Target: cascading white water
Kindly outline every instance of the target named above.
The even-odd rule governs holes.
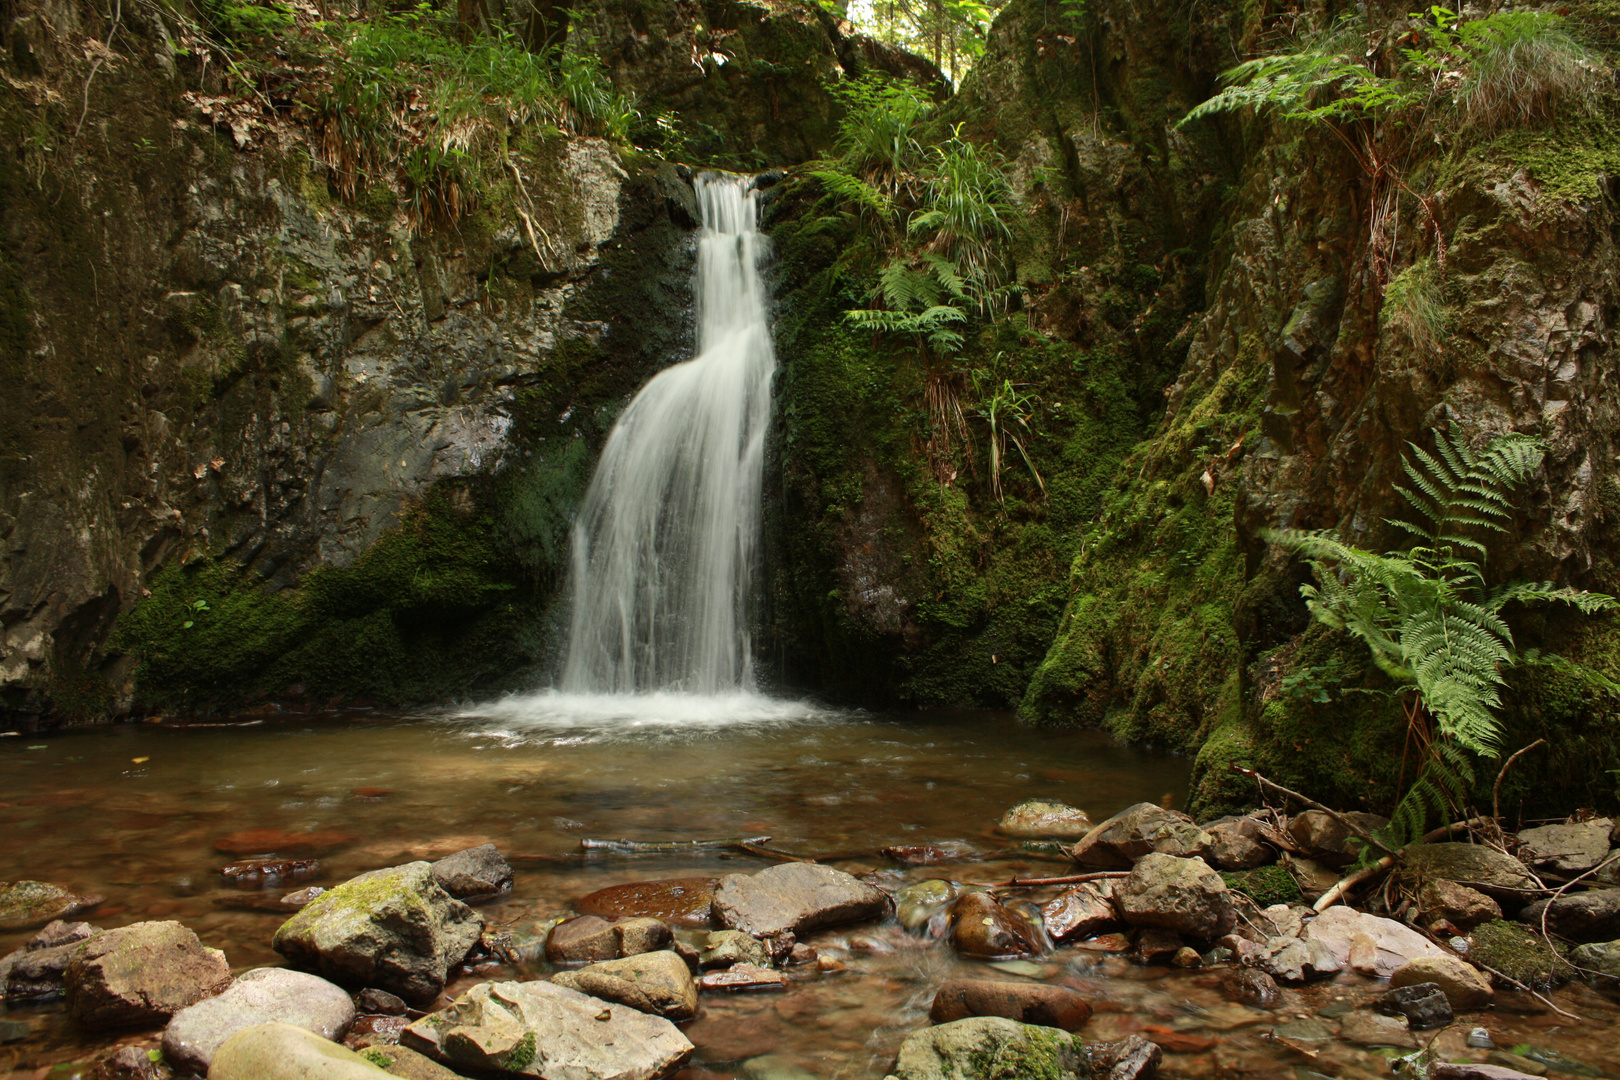
[[[698,329],[697,356],[659,372],[635,397],[612,429],[573,531],[571,626],[560,688],[564,694],[680,692],[713,694],[753,688],[747,618],[750,589],[761,525],[762,471],[775,359],[759,265],[767,243],[757,229],[757,196],[750,179],[706,173],[695,181],[702,219],[695,277]]]

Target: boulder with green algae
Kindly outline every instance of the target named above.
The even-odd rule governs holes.
[[[271,946],[296,967],[307,969],[337,983],[380,988],[416,1003],[430,1002],[444,987],[449,971],[462,961],[480,938],[484,920],[470,907],[446,893],[435,880],[430,863],[421,861],[359,875],[314,899],[278,929]]]
[[[0,882],[0,931],[23,929],[61,919],[95,906],[101,902],[102,897],[80,894],[51,883],[24,880],[15,882]]]
[[[1276,904],[1290,904],[1302,902],[1304,898],[1297,882],[1288,869],[1280,865],[1271,865],[1250,870],[1220,873],[1222,878],[1230,890],[1247,896],[1263,909]]]
[[[1555,942],[1550,946],[1546,939],[1516,924],[1497,919],[1477,927],[1470,936],[1469,959],[1489,975],[1502,976],[1539,990],[1567,981],[1575,973]]]
[[[902,1045],[889,1080],[1087,1080],[1092,1074],[1082,1045],[1064,1030],[1021,1023],[1000,1017],[975,1017],[922,1029],[909,1036]]]
[[[1028,799],[1007,811],[996,826],[1002,834],[1017,838],[1035,838],[1077,840],[1083,838],[1094,826],[1085,811],[1060,802],[1042,799]]]

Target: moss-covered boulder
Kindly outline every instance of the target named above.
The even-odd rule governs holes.
[[[902,1045],[892,1072],[892,1080],[1087,1080],[1092,1074],[1083,1046],[1062,1029],[1025,1024],[999,1017],[973,1017],[923,1029],[910,1035]]]
[[[482,916],[444,891],[434,877],[431,864],[424,861],[362,874],[320,895],[279,928],[271,945],[292,964],[344,985],[384,989],[416,1004],[430,1003],[445,986],[450,970],[460,963],[480,938],[484,923]]]
[[[1489,975],[1496,976],[1499,984],[1511,989],[1515,982],[1541,990],[1566,982],[1575,972],[1564,955],[1564,947],[1514,923],[1496,919],[1477,927],[1470,936],[1469,959]]]

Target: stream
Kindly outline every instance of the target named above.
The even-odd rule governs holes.
[[[363,871],[494,841],[518,870],[513,893],[480,909],[494,930],[543,926],[593,890],[631,881],[757,871],[771,862],[738,852],[620,854],[581,850],[585,838],[658,842],[769,835],[771,848],[822,859],[892,889],[931,877],[978,883],[1069,872],[1070,862],[1023,852],[994,830],[1005,809],[1033,795],[1069,802],[1099,820],[1137,801],[1181,803],[1190,777],[1188,759],[1121,747],[1095,731],[1035,731],[998,712],[851,713],[756,697],[576,698],[546,693],[465,711],[250,716],[206,723],[165,721],[7,738],[0,749],[0,880],[44,879],[107,898],[81,917],[107,928],[147,919],[178,919],[226,953],[235,971],[281,962],[268,943],[286,913],[266,909],[276,896],[309,885],[333,885]],[[1177,1077],[1389,1077],[1388,1058],[1411,1049],[1359,1045],[1352,1021],[1384,984],[1351,974],[1284,991],[1271,1010],[1226,1000],[1216,973],[1145,965],[1091,943],[1061,947],[1033,960],[998,964],[956,957],[948,943],[889,921],[815,933],[806,940],[842,971],[792,970],[788,991],[703,995],[700,1016],[683,1028],[699,1050],[682,1080],[790,1080],[883,1077],[905,1035],[923,1025],[938,984],[959,975],[1049,981],[1079,990],[1097,1009],[1082,1035],[1090,1042],[1143,1033],[1168,1050],[1161,1075]],[[1585,1024],[1563,1018],[1528,995],[1500,991],[1494,1007],[1438,1034],[1447,1056],[1464,1056],[1468,1029],[1483,1025],[1501,1049],[1516,1047],[1556,1063],[1548,1075],[1595,1076],[1620,1073],[1612,1035],[1620,1007],[1575,983],[1552,997]],[[104,1041],[81,1043],[56,1004],[6,1011],[35,1026],[28,1040],[0,1048],[0,1076],[85,1058]],[[219,868],[264,846],[321,860],[314,875],[247,891],[225,883]],[[941,844],[963,854],[940,866],[904,867],[880,854],[887,845]],[[544,964],[520,971],[491,964],[456,978],[451,996],[484,979],[544,977]],[[33,931],[0,933],[0,955],[21,944]]]

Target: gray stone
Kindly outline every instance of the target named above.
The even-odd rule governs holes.
[[[369,1061],[393,1076],[411,1080],[465,1080],[462,1075],[451,1070],[414,1050],[394,1044],[371,1043],[363,1048],[356,1048],[358,1052]]]
[[[464,900],[485,900],[511,892],[515,873],[494,844],[486,844],[460,851],[432,863],[433,875],[443,889],[452,896]]]
[[[1071,853],[1076,862],[1084,866],[1128,870],[1140,857],[1155,852],[1184,858],[1207,854],[1214,841],[1210,834],[1201,829],[1186,815],[1144,802],[1132,806],[1099,824],[1076,843]]]
[[[1419,957],[1448,955],[1425,937],[1401,923],[1356,911],[1343,905],[1327,909],[1306,925],[1302,939],[1323,946],[1340,968],[1386,979],[1402,966]],[[1314,965],[1319,974],[1325,971],[1320,965]]]
[[[1267,829],[1251,817],[1225,817],[1201,826],[1213,839],[1206,859],[1221,870],[1236,871],[1251,869],[1274,862],[1278,850],[1266,840]]]
[[[409,1026],[401,1036],[401,1044],[456,1067],[503,1071],[526,1076],[565,1077],[569,1080],[648,1080],[671,1073],[688,1059],[695,1048],[670,1021],[621,1005],[615,1005],[550,982],[479,983],[456,999],[452,1005]]]
[[[1230,931],[1233,920],[1231,902],[1225,881],[1200,858],[1182,858],[1151,852],[1139,860],[1131,874],[1115,892],[1115,902],[1124,921],[1137,926],[1156,927],[1199,938],[1213,938]]]
[[[1450,1003],[1441,987],[1432,983],[1408,985],[1387,991],[1375,1001],[1374,1008],[1383,1014],[1403,1016],[1413,1030],[1439,1028],[1452,1023],[1454,1016]]]
[[[1573,951],[1570,958],[1573,963],[1587,973],[1608,979],[1620,979],[1620,940],[1601,943],[1589,943],[1578,946]]]
[[[1351,825],[1365,833],[1374,833],[1388,824],[1388,819],[1372,814],[1354,811],[1342,814],[1337,818],[1318,810],[1308,810],[1296,815],[1289,823],[1287,832],[1306,854],[1329,866],[1340,867],[1354,860],[1362,846],[1367,843],[1352,830]]]
[[[599,962],[580,969],[561,972],[552,977],[552,983],[608,1001],[615,1002],[675,1021],[684,1021],[697,1015],[697,986],[686,963],[673,951],[654,951],[620,959]]]
[[[1389,1015],[1356,1011],[1349,1013],[1341,1022],[1340,1037],[1348,1042],[1370,1046],[1386,1046],[1404,1048],[1413,1048],[1418,1044],[1410,1031],[1408,1021],[1404,1015]]]
[[[67,1013],[81,1026],[92,1029],[166,1022],[173,1013],[226,988],[232,977],[223,952],[203,946],[196,934],[176,921],[139,922],[99,934],[79,944],[64,974]]]
[[[882,891],[846,873],[821,864],[791,863],[772,867],[752,875],[725,875],[715,893],[713,910],[716,918],[725,928],[738,929],[763,939],[844,923],[881,918],[889,911],[889,899]]]
[[[420,1005],[429,1002],[442,990],[451,971],[479,941],[484,919],[462,902],[449,896],[437,883],[428,862],[417,862],[362,874],[326,892],[302,908],[277,931],[271,945],[294,965],[339,983],[380,988]]]
[[[550,962],[568,964],[591,963],[670,948],[673,942],[673,932],[668,925],[657,919],[643,916],[611,921],[594,916],[582,916],[562,922],[552,929],[546,940],[545,955]]]
[[[1436,919],[1443,919],[1457,929],[1467,931],[1489,920],[1502,917],[1501,907],[1494,899],[1472,888],[1443,879],[1435,879],[1425,883],[1419,891],[1419,904],[1424,913]]]
[[[1615,827],[1615,820],[1608,818],[1601,818],[1577,824],[1552,825],[1524,830],[1519,833],[1520,857],[1532,865],[1567,874],[1577,874],[1592,869],[1608,857],[1611,833]]]
[[[224,1042],[239,1031],[266,1023],[282,1023],[304,1028],[327,1040],[338,1040],[355,1020],[355,1006],[346,992],[330,982],[308,973],[276,968],[261,968],[244,973],[224,992],[176,1012],[161,1039],[164,1056],[170,1063],[204,1073]]]
[[[378,1080],[389,1075],[365,1057],[301,1027],[282,1023],[265,1023],[236,1032],[218,1048],[207,1074],[208,1080]]]
[[[999,821],[998,830],[1003,834],[1015,838],[1079,840],[1091,830],[1093,824],[1084,811],[1060,802],[1040,799],[1029,799],[1008,810]]]
[[[1577,942],[1608,941],[1620,936],[1620,889],[1600,889],[1585,892],[1567,893],[1555,899],[1539,900],[1523,909],[1518,917],[1520,921],[1539,931],[1545,914],[1545,924],[1548,931]]]
[[[1040,907],[1046,930],[1054,940],[1080,939],[1111,929],[1118,925],[1119,917],[1113,905],[1113,888],[1105,883],[1088,883],[1073,886]]]
[[[83,894],[50,883],[24,880],[15,882],[0,882],[0,931],[23,929],[61,919],[100,904],[102,897]]]
[[[1040,1077],[1044,1080],[1085,1080],[1092,1074],[1083,1049],[1068,1031],[1026,1024],[1000,1017],[975,1017],[922,1029],[908,1036],[901,1047],[891,1076],[896,1080],[1011,1080],[1015,1078]]]
[[[1408,850],[1404,858],[1403,876],[1410,880],[1424,882],[1439,878],[1473,887],[1504,902],[1522,902],[1522,890],[1535,889],[1536,883],[1519,861],[1495,849],[1482,845],[1449,842],[1417,845]]]
[[[769,966],[771,962],[771,952],[763,942],[741,931],[733,930],[722,930],[709,932],[699,959],[699,967],[705,969],[716,969],[727,968],[739,963],[749,963],[761,966]]]
[[[1474,967],[1456,956],[1444,954],[1417,958],[1397,969],[1390,977],[1391,989],[1410,985],[1427,984],[1439,985],[1455,1012],[1485,1008],[1494,997],[1494,992],[1488,980]]]
[[[79,943],[96,935],[101,931],[87,923],[68,923],[58,920],[48,925],[20,949],[0,960],[0,997],[12,1002],[21,1002],[47,1000],[61,995],[64,991],[65,971]]]

